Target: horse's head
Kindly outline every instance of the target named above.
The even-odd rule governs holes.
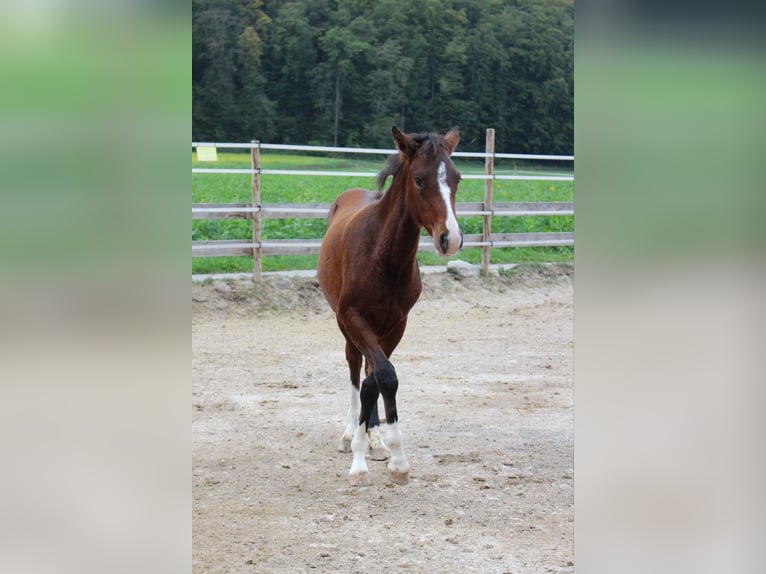
[[[458,128],[453,128],[443,136],[436,134],[403,134],[398,128],[392,127],[393,138],[400,152],[400,160],[405,180],[407,205],[415,222],[424,227],[431,236],[438,253],[443,256],[452,256],[462,247],[463,237],[456,218],[455,205],[457,188],[461,177],[450,158],[459,141]]]

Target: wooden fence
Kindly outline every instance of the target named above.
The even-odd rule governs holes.
[[[253,257],[253,275],[256,282],[261,279],[263,257],[273,255],[291,255],[318,254],[322,239],[276,240],[263,240],[261,233],[261,224],[264,219],[297,219],[326,218],[331,204],[261,204],[261,175],[358,176],[370,177],[375,175],[367,172],[353,172],[264,169],[260,167],[260,149],[337,153],[372,154],[391,155],[395,149],[347,148],[270,144],[254,141],[249,144],[192,142],[192,147],[204,147],[251,149],[251,167],[247,169],[209,168],[192,168],[192,173],[250,174],[251,178],[252,201],[248,203],[224,204],[192,204],[192,219],[252,219],[252,240],[192,241],[192,257],[244,256]],[[454,152],[453,157],[485,158],[485,174],[463,174],[463,179],[485,179],[484,203],[456,203],[457,216],[483,216],[483,233],[464,236],[463,249],[482,248],[482,272],[488,273],[491,247],[572,246],[574,242],[574,232],[518,233],[492,233],[492,220],[496,217],[574,215],[573,202],[493,202],[493,181],[502,179],[560,181],[573,181],[575,177],[568,175],[506,175],[493,173],[495,158],[552,161],[574,161],[574,156],[521,154],[495,154],[494,149],[494,129],[487,129],[485,152]],[[436,250],[430,237],[422,237],[419,250]]]

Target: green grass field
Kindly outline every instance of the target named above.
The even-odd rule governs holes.
[[[370,171],[370,177],[301,176],[261,175],[262,203],[330,203],[345,189],[356,187],[374,189],[376,174],[383,164],[383,156],[371,156],[358,159],[346,157],[339,158],[261,152],[261,166],[265,169],[294,169],[348,171]],[[251,200],[250,175],[192,174],[192,203],[243,203]],[[518,181],[496,180],[493,186],[493,201],[573,201],[573,181]],[[573,216],[542,216],[538,217],[493,217],[493,233],[573,231]],[[320,239],[324,234],[327,222],[323,219],[284,219],[262,221],[262,235],[264,239]],[[575,252],[572,247],[494,248],[491,253],[491,263],[509,263],[533,261],[571,261]],[[192,240],[251,239],[252,227],[249,220],[192,220]],[[252,260],[247,257],[192,258],[192,273],[199,274],[252,271]],[[263,270],[310,269],[316,266],[316,256],[291,256],[267,256],[263,261]],[[249,153],[223,153],[219,151],[217,163],[199,162],[192,152],[192,167],[247,168],[250,164]],[[484,180],[463,179],[458,190],[458,202],[483,202]],[[496,162],[495,173],[568,173],[545,167],[521,165],[514,161],[505,160]],[[483,160],[454,159],[461,173],[484,173]],[[478,217],[460,217],[460,225],[465,234],[481,233],[482,218]],[[481,261],[481,249],[465,249],[453,258],[476,263]],[[429,252],[422,252],[418,256],[421,265],[445,264],[448,260]]]

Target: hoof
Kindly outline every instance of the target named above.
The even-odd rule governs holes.
[[[369,472],[359,472],[357,473],[349,473],[348,478],[349,483],[353,486],[370,486]]]
[[[338,451],[341,452],[351,452],[351,439],[346,439],[348,438],[342,437],[338,445]]]
[[[369,451],[369,458],[376,461],[384,461],[390,459],[390,454],[388,450],[384,447],[380,447],[376,448],[371,448]]]
[[[409,471],[404,472],[394,471],[389,471],[389,480],[395,484],[400,485],[405,485],[410,482],[410,478]]]

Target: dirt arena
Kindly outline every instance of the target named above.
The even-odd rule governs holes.
[[[516,267],[508,277],[459,279],[446,273],[424,275],[424,294],[411,313],[407,332],[392,358],[400,380],[397,400],[405,451],[411,466],[411,484],[399,487],[387,481],[385,462],[368,461],[372,486],[352,487],[345,481],[352,455],[336,451],[348,408],[349,386],[343,339],[314,279],[271,277],[256,287],[250,280],[192,285],[192,402],[193,572],[198,573],[344,572],[532,573],[573,572],[573,265]]]

